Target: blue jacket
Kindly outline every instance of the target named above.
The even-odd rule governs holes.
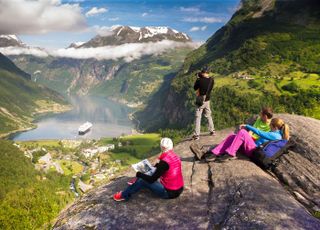
[[[262,131],[250,125],[246,125],[245,128],[251,131],[258,135],[260,137],[259,139],[255,141],[255,143],[257,147],[268,141],[281,140],[282,138],[282,134],[280,130],[272,131],[268,132]]]

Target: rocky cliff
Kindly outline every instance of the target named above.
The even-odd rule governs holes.
[[[208,163],[202,162],[195,162],[193,155],[188,148],[191,142],[187,140],[175,145],[175,151],[181,156],[185,183],[185,191],[178,199],[170,200],[162,200],[153,196],[147,190],[136,194],[130,201],[118,203],[112,200],[112,194],[123,189],[132,175],[131,171],[122,177],[89,193],[62,213],[55,224],[54,229],[171,229],[320,229],[320,221],[311,214],[319,214],[320,200],[319,201],[320,181],[319,162],[320,156],[320,139],[318,134],[320,130],[320,120],[293,115],[279,114],[291,126],[292,134],[297,140],[296,147],[281,157],[272,171],[264,171],[244,156],[240,155],[238,159],[221,163],[213,162]],[[207,148],[221,141],[233,129],[227,129],[218,132],[216,137],[203,136],[198,143]]]

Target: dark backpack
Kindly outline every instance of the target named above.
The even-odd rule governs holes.
[[[282,140],[279,140],[275,141],[270,141],[259,147],[254,150],[251,160],[261,167],[265,169],[268,169],[273,164],[275,160],[288,151],[289,148],[293,147],[294,143],[293,141]]]

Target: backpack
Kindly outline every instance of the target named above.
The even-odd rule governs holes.
[[[254,150],[252,157],[252,161],[261,167],[265,169],[268,169],[274,163],[276,159],[280,157],[282,154],[287,153],[289,148],[293,147],[294,143],[293,141],[281,140],[277,140],[275,141],[270,141],[259,147]]]
[[[207,96],[210,86],[210,85],[212,82],[213,81],[212,78],[210,78],[207,90],[205,95],[200,95],[200,88],[199,91],[199,95],[196,96],[195,105],[199,107],[201,107],[204,103],[206,99],[206,94]]]

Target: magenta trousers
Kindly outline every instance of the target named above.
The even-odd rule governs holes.
[[[241,152],[250,157],[251,157],[252,153],[256,147],[255,143],[248,131],[244,129],[242,129],[236,134],[231,134],[212,150],[212,153],[216,155],[220,155],[224,153],[227,153],[232,156],[236,156],[237,151],[241,148]]]

